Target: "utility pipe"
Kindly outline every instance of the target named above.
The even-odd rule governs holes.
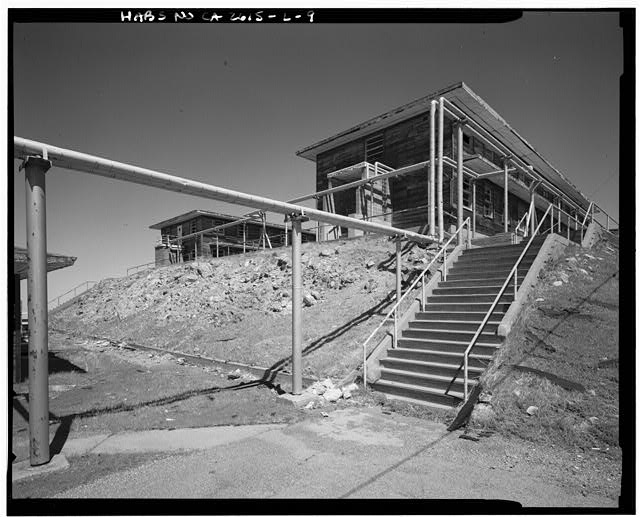
[[[443,242],[444,238],[444,225],[443,202],[443,143],[444,137],[443,133],[444,127],[444,98],[440,97],[439,101],[438,120],[438,174],[437,185],[438,225],[439,231],[438,238],[438,242]]]
[[[41,150],[43,157],[27,156],[24,163],[26,188],[26,225],[28,258],[29,264],[27,281],[28,293],[28,311],[29,329],[28,352],[29,418],[30,466],[46,465],[50,460],[49,438],[48,361],[48,320],[47,297],[47,262],[45,173],[51,167],[51,163],[47,158],[46,150]]]
[[[472,227],[473,237],[476,238],[476,211],[477,207],[476,202],[476,181],[472,181]]]
[[[396,238],[395,242],[396,246],[396,301],[399,301],[401,297],[401,291],[402,269],[402,241],[400,238]]]
[[[31,155],[36,155],[47,151],[53,165],[97,175],[155,187],[162,189],[245,206],[287,215],[293,213],[302,214],[314,220],[394,237],[399,236],[415,242],[429,243],[436,240],[428,236],[373,222],[356,220],[349,217],[249,194],[220,187],[102,158],[14,136],[14,157],[21,158]]]
[[[296,395],[300,394],[302,390],[302,374],[301,370],[302,358],[302,328],[301,321],[302,299],[301,256],[301,228],[302,218],[298,216],[291,216],[292,226],[292,393]]]
[[[509,211],[508,200],[508,169],[509,159],[505,157],[504,162],[504,221],[504,233],[508,232]]]
[[[14,301],[13,348],[13,383],[20,383],[22,379],[21,364],[21,342],[22,328],[21,307],[20,284],[20,276],[14,273]]]
[[[461,228],[464,219],[463,204],[463,182],[464,178],[463,167],[463,126],[461,122],[457,122],[457,127],[457,228]],[[463,237],[462,232],[459,232],[457,241],[458,245],[462,245],[463,241]]]
[[[429,217],[429,234],[433,236],[436,234],[435,227],[435,155],[436,150],[435,147],[436,126],[435,122],[436,118],[436,108],[437,102],[432,99],[430,106],[430,148],[429,171],[429,184],[428,195]]]

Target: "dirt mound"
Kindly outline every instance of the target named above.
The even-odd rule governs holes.
[[[154,269],[128,277],[103,280],[74,303],[49,317],[53,328],[80,335],[104,337],[266,367],[277,367],[287,371],[291,344],[291,248],[264,251]],[[358,365],[361,360],[360,345],[386,312],[395,284],[394,244],[386,238],[364,237],[355,240],[303,244],[302,249],[304,299],[303,322],[303,348],[305,375],[338,377]],[[426,265],[435,252],[408,243],[403,250],[404,275],[407,279]]]

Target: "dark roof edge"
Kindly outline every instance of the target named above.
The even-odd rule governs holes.
[[[296,151],[295,155],[314,161],[315,155],[310,152],[319,147],[324,146],[333,141],[363,130],[389,117],[420,105],[425,104],[444,94],[459,88],[467,88],[464,82],[460,81],[428,95],[415,100],[377,116],[330,137],[324,139],[300,150]]]

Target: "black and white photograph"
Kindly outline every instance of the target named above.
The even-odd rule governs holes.
[[[7,515],[266,514],[635,513],[635,245],[636,45],[635,8],[505,9],[390,5],[353,8],[298,6],[221,7],[7,8],[7,363]]]

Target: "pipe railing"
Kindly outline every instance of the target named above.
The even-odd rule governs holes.
[[[73,292],[73,296],[68,299],[74,298],[79,294],[81,294],[87,291],[94,285],[98,283],[97,281],[86,281],[53,299],[48,301],[48,310],[55,309],[61,305],[60,300],[64,297]],[[85,287],[84,289],[78,292],[78,289],[83,288],[81,287]],[[55,303],[55,307],[51,306]]]
[[[375,329],[362,344],[363,352],[363,386],[365,390],[367,386],[367,346],[374,337],[393,314],[393,340],[392,344],[393,348],[397,348],[398,322],[398,310],[401,305],[407,298],[410,293],[414,290],[418,283],[422,280],[421,304],[421,308],[425,308],[426,302],[425,285],[424,278],[427,273],[436,262],[441,255],[443,255],[443,261],[442,265],[439,269],[441,273],[443,280],[446,280],[447,268],[446,262],[447,258],[446,251],[451,243],[465,226],[467,227],[467,249],[471,244],[471,239],[470,218],[468,217],[443,245],[429,263],[407,289]]]
[[[545,212],[526,245],[511,270],[477,330],[471,340],[464,353],[462,366],[464,377],[464,401],[466,402],[468,398],[468,361],[469,355],[495,309],[513,277],[514,277],[514,302],[517,298],[518,282],[517,270],[520,264],[530,247],[534,239],[551,209],[552,205],[550,205]],[[459,368],[446,391],[447,394],[458,375],[460,368]]]
[[[127,268],[126,272],[126,276],[130,276],[131,274],[139,272],[142,268],[148,269],[155,266],[155,261],[138,265]]]

